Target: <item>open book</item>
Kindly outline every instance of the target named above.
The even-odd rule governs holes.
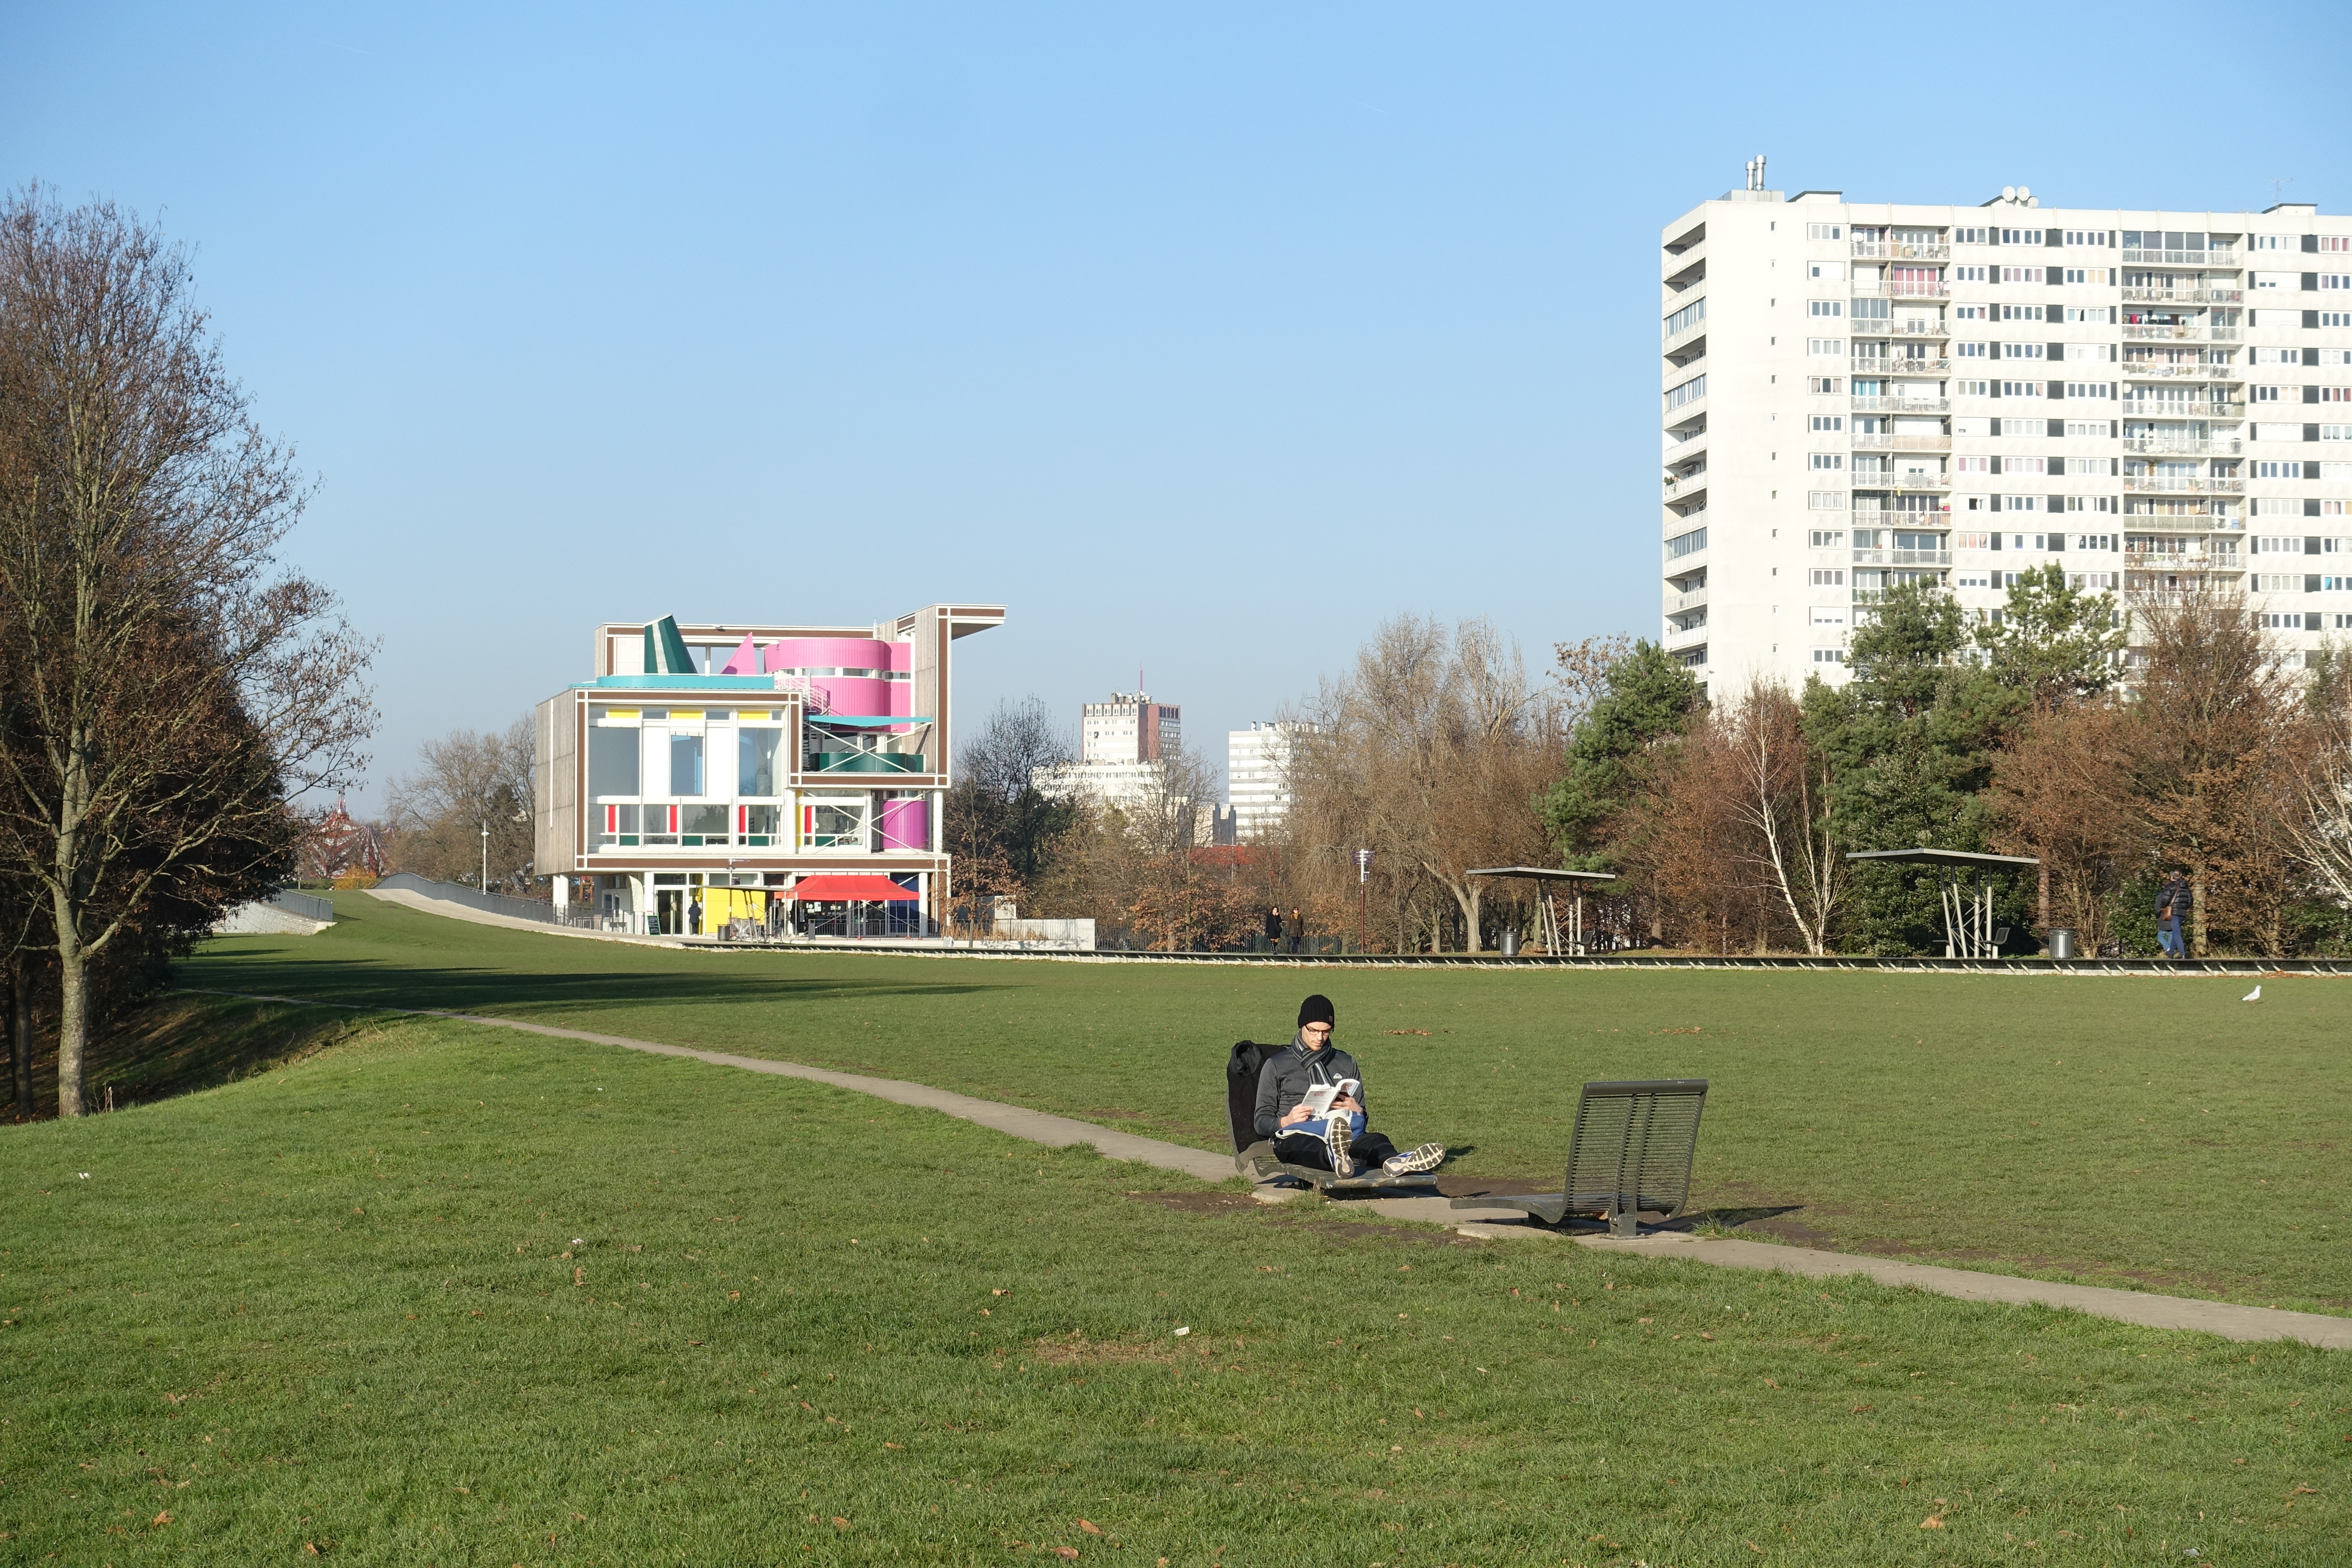
[[[1301,1102],[1315,1120],[1328,1117],[1333,1102],[1339,1098],[1355,1098],[1360,1096],[1361,1085],[1360,1080],[1351,1078],[1339,1079],[1336,1083],[1314,1086],[1307,1090]]]

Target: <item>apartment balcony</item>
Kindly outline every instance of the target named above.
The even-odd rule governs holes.
[[[2129,380],[2205,380],[2242,381],[2241,367],[2228,364],[2166,363],[2125,360],[2121,363],[2120,374]]]
[[[1949,286],[1941,280],[1891,279],[1877,281],[1854,281],[1851,290],[1853,298],[1918,299],[1945,300],[1950,298]]]
[[[2243,289],[2227,287],[2163,288],[2126,285],[2121,289],[2121,298],[2125,303],[2175,304],[2189,306],[2241,303],[2243,299]]]
[[[1864,509],[1852,510],[1849,515],[1851,526],[1858,528],[1893,528],[1931,530],[1951,526],[1949,507],[1948,503],[1933,510],[1924,511],[1899,511]]]
[[[2123,337],[2128,341],[2210,342],[2236,342],[2242,340],[2242,330],[2235,327],[2216,327],[2136,323],[2124,323],[2121,329]]]
[[[1664,595],[1664,614],[1673,615],[1706,606],[1708,603],[1708,588],[1704,585],[1680,594],[1668,593]]]
[[[1951,360],[1947,356],[1899,358],[1855,356],[1850,360],[1850,373],[1864,375],[1876,374],[1937,374],[1948,372]]]
[[[2244,443],[2237,437],[2204,437],[2155,436],[2151,437],[2125,437],[2122,441],[2122,451],[2131,454],[2195,457],[2240,455]]]
[[[1948,474],[1911,471],[1894,476],[1885,488],[1899,493],[1937,493],[1950,490],[1952,480]],[[1858,476],[1855,482],[1858,487],[1862,482]]]
[[[1854,396],[1850,401],[1851,411],[1855,414],[1916,415],[1944,415],[1949,412],[1949,400],[1943,398],[1913,399],[1871,396]]]
[[[1920,339],[1947,340],[1953,334],[1940,321],[1853,321],[1850,322],[1850,333],[1857,339]]]
[[[2122,401],[2123,416],[2127,419],[2183,419],[2227,422],[2243,420],[2247,405],[2242,402],[2178,402],[2127,398]]]
[[[1668,628],[1664,634],[1664,646],[1668,652],[1678,652],[1706,644],[1707,638],[1707,628],[1703,623],[1697,626],[1679,629]]]
[[[2234,249],[2217,247],[2199,250],[2170,250],[2138,248],[2122,249],[2121,260],[2126,265],[2235,267],[2239,262]]]
[[[2126,492],[2158,494],[2215,494],[2236,495],[2244,493],[2244,481],[2241,479],[2155,475],[2126,475],[2122,477],[2122,487]]]
[[[1664,500],[1666,504],[1676,504],[1704,492],[1707,487],[1707,474],[1703,467],[1692,474],[1682,476],[1667,475],[1665,480]]]
[[[2244,568],[2237,554],[2210,554],[2200,552],[2138,552],[2127,550],[2123,552],[2126,570],[2178,572],[2188,571],[2242,574]]]
[[[1883,241],[1856,239],[1852,241],[1852,255],[1856,258],[1941,261],[1949,259],[1951,249],[1948,243],[1908,244]]]
[[[2212,514],[2174,514],[2168,515],[2126,514],[2119,521],[2126,532],[2198,535],[2220,532],[2242,532],[2244,525],[2242,519]]]
[[[1951,552],[1944,550],[1871,550],[1856,549],[1852,552],[1853,563],[1857,566],[1948,567],[1952,564]]]
[[[1856,434],[1852,437],[1852,448],[1857,452],[1949,452],[1952,439],[1948,435],[1913,435]]]

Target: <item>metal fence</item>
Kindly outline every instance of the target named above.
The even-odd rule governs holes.
[[[457,903],[482,911],[549,924],[593,928],[598,922],[593,913],[584,910],[558,911],[554,903],[485,892],[461,885],[429,879],[413,873],[395,872],[383,877],[377,885],[378,889],[405,890],[427,898]]]

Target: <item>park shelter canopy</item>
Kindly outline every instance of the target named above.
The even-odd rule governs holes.
[[[789,897],[797,901],[919,901],[919,894],[881,875],[834,874],[804,877],[792,889]]]
[[[1526,879],[1537,883],[1536,910],[1538,926],[1537,938],[1547,952],[1556,957],[1564,954],[1582,955],[1585,951],[1582,884],[1617,879],[1612,873],[1528,867],[1504,867],[1468,869],[1467,876]],[[1559,921],[1553,883],[1567,882],[1577,889],[1565,931]]]
[[[1993,927],[1992,875],[2040,865],[2039,858],[1921,847],[1848,853],[1847,860],[1931,866],[1939,871],[1939,899],[1947,929],[1947,958],[1996,958],[2008,929]],[[1972,871],[1978,884],[1972,896],[1964,890],[1963,884]]]

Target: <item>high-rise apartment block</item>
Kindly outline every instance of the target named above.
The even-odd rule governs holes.
[[[1890,586],[1925,581],[1949,590],[1973,615],[1997,615],[2014,571],[2055,562],[2084,590],[2175,592],[2202,582],[2239,592],[2286,649],[2305,653],[2352,630],[2352,217],[2323,217],[2312,205],[2281,204],[2258,214],[2043,207],[2022,187],[1977,207],[1848,203],[1839,192],[1762,190],[1759,160],[1748,188],[1703,204],[1662,230],[1664,645],[1724,694],[1753,677],[1843,679],[1849,636]]]
[[[1108,701],[1081,704],[1080,759],[1076,763],[1040,767],[1033,772],[1033,783],[1054,795],[1084,795],[1105,805],[1128,805],[1155,800],[1167,792],[1165,759],[1181,747],[1181,707],[1153,701],[1145,692],[1113,693]]]
[[[1253,840],[1281,826],[1287,816],[1292,799],[1289,773],[1297,736],[1311,728],[1300,721],[1253,721],[1247,730],[1228,732],[1227,794],[1237,840]]]

